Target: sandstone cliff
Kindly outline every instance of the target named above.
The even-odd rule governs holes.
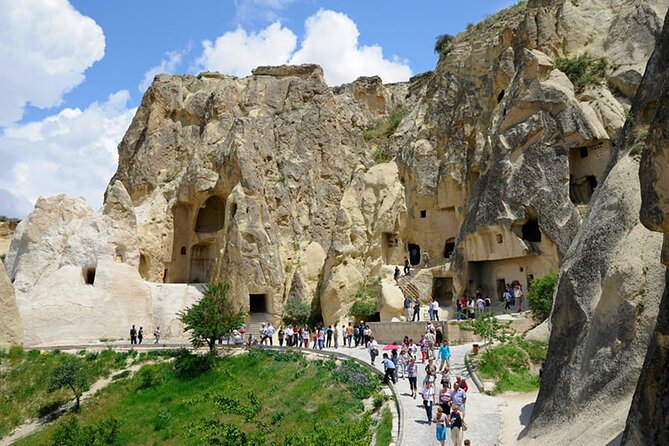
[[[14,290],[11,282],[6,273],[2,262],[0,260],[0,349],[14,345],[19,345],[23,344],[23,331],[22,320],[16,302]]]
[[[639,131],[628,133],[627,143],[631,147],[644,147],[640,171],[642,205],[640,214],[642,223],[652,230],[664,233],[664,243],[661,261],[669,266],[669,246],[667,242],[669,231],[669,184],[667,156],[669,152],[669,20],[665,19],[664,29],[649,63],[632,111],[641,125]],[[627,421],[627,425],[622,441],[623,445],[656,445],[669,444],[669,293],[666,289],[659,307],[659,312],[655,329],[652,335]]]

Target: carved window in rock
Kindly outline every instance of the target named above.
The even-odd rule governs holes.
[[[445,242],[444,253],[444,257],[449,260],[452,256],[455,248],[455,238],[450,238]]]
[[[215,196],[209,198],[201,207],[198,212],[195,227],[195,232],[202,233],[208,233],[215,232],[223,228],[225,219],[225,204],[223,200]]]
[[[542,238],[541,231],[537,219],[531,217],[522,227],[522,238],[527,241],[532,242],[541,242]]]
[[[83,274],[84,280],[86,285],[94,285],[95,281],[96,273],[96,268],[94,267],[85,267],[87,268],[83,268]]]

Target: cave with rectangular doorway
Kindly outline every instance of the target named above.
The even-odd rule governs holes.
[[[416,265],[420,264],[421,260],[421,255],[420,246],[415,244],[409,244],[408,247],[409,254],[409,258],[411,265]]]
[[[87,267],[89,268],[84,268],[83,274],[84,273],[85,284],[90,285],[94,285],[96,274],[96,268],[94,267]]]
[[[453,302],[453,278],[433,278],[433,291],[432,296],[439,304],[442,308],[451,306]]]
[[[268,312],[267,298],[265,294],[249,294],[249,313],[264,313]]]

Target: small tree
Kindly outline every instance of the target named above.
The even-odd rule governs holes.
[[[436,37],[435,41],[434,52],[441,55],[446,56],[452,49],[452,41],[454,40],[454,36],[447,34],[443,34]]]
[[[556,273],[550,273],[550,274],[534,280],[528,294],[527,298],[530,310],[532,311],[533,317],[537,322],[542,322],[549,317],[552,309],[554,292],[557,282],[558,277]]]
[[[491,313],[483,313],[483,314],[474,319],[468,320],[462,323],[461,328],[464,330],[472,332],[483,340],[487,355],[491,357],[490,347],[494,341],[506,342],[514,333],[513,329],[510,328],[511,322],[502,323]]]
[[[367,318],[377,313],[378,309],[378,300],[380,279],[376,278],[369,283],[367,280],[360,285],[354,296],[354,302],[348,311],[348,315],[356,318],[361,317]]]
[[[190,332],[191,342],[196,348],[206,344],[213,354],[217,340],[224,337],[243,324],[246,314],[243,310],[236,310],[231,300],[227,296],[229,285],[218,283],[208,283],[205,288],[203,298],[191,307],[179,313],[179,319],[185,324],[185,330]]]
[[[285,324],[298,325],[303,325],[307,322],[311,313],[311,307],[309,303],[304,302],[298,298],[292,297],[288,299],[284,311],[283,321]]]
[[[89,386],[89,378],[87,373],[83,366],[82,362],[77,358],[68,358],[61,364],[54,368],[50,376],[48,387],[48,391],[51,392],[64,388],[69,388],[74,394],[76,401],[75,411],[80,408],[80,398],[83,392]]]

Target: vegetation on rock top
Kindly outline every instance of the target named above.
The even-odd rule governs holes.
[[[574,86],[576,92],[580,94],[587,86],[601,84],[605,82],[607,70],[611,67],[606,57],[594,57],[585,52],[584,54],[558,58],[555,63],[555,67],[564,73],[570,80]]]

